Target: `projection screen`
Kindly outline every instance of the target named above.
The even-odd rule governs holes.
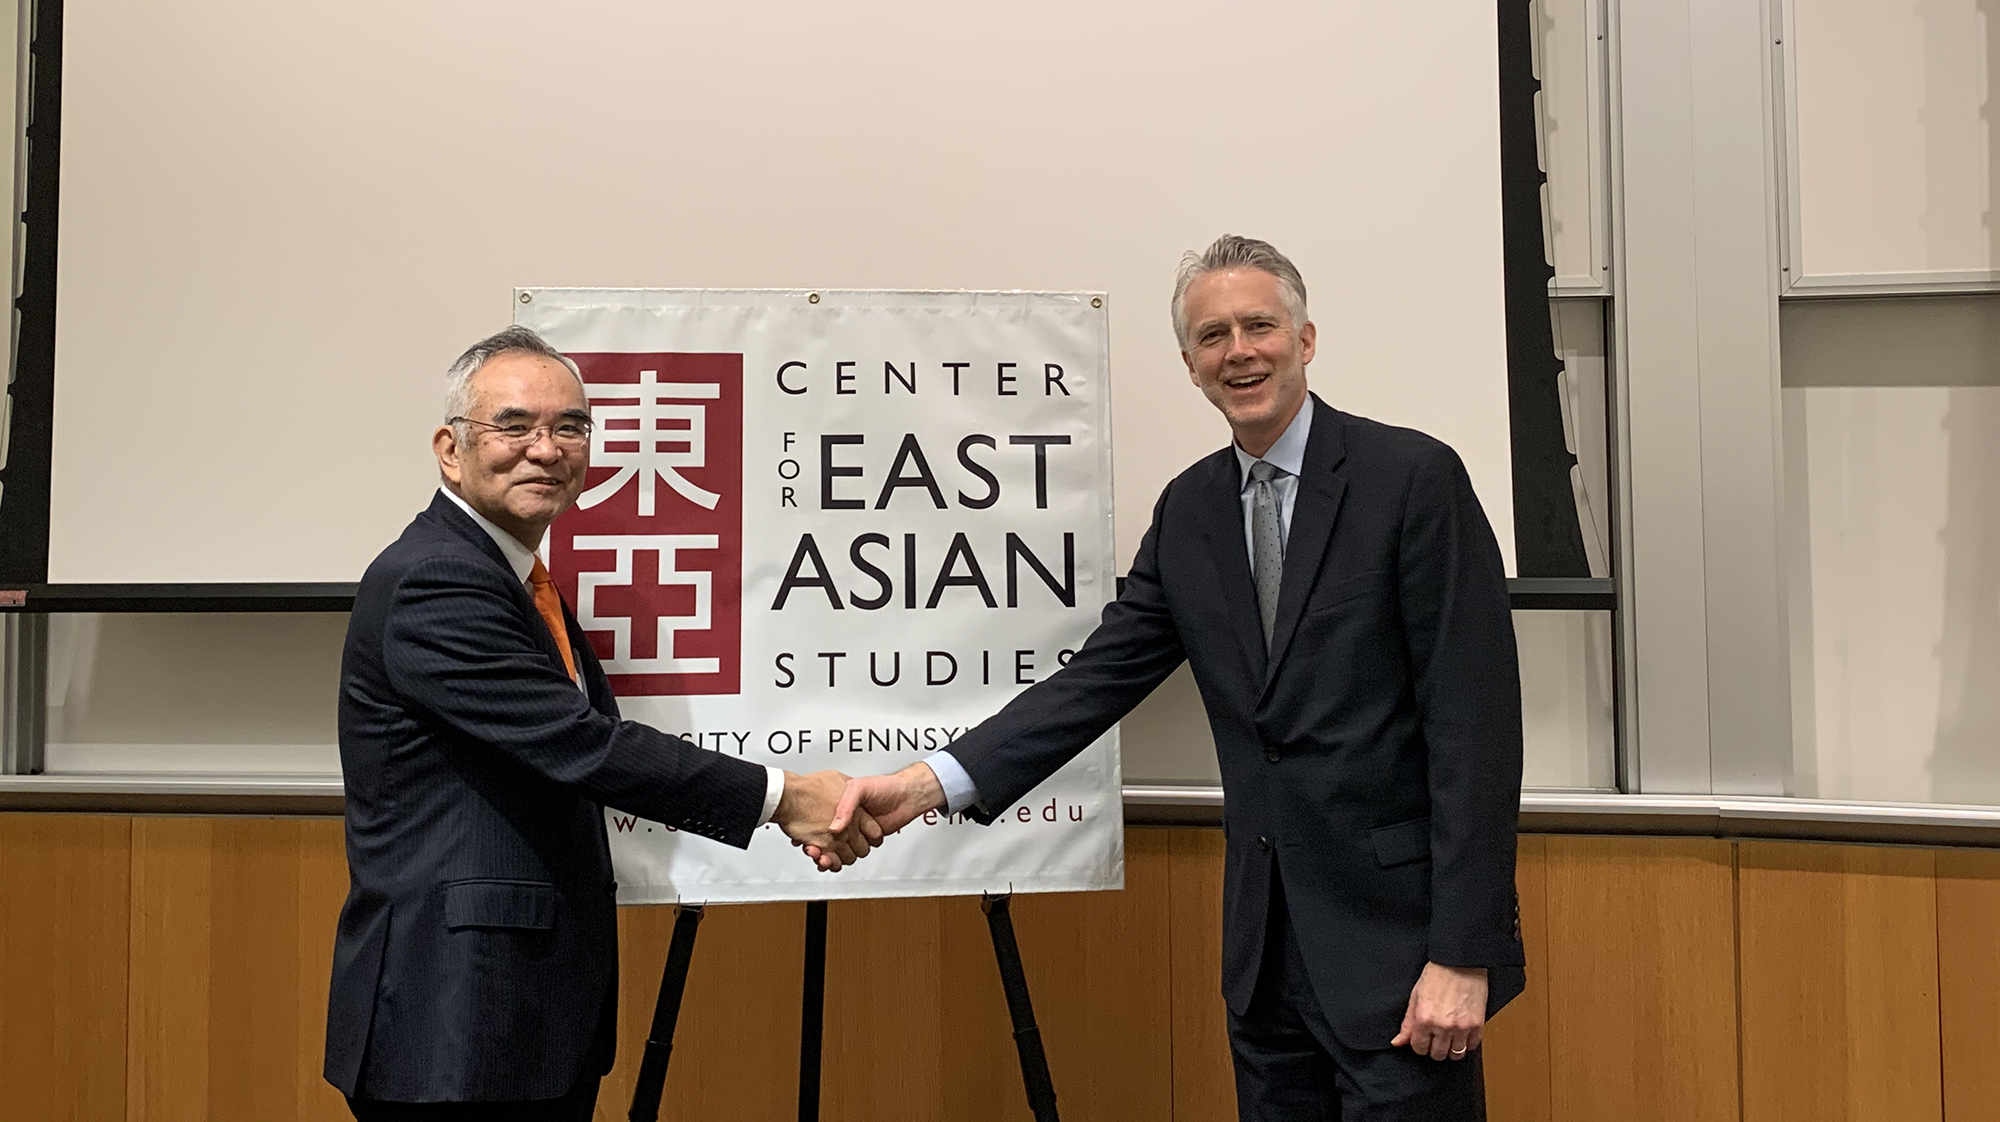
[[[1168,325],[1167,303],[1179,254],[1228,231],[1271,239],[1302,267],[1320,340],[1310,383],[1337,407],[1430,431],[1461,452],[1512,565],[1493,6],[1461,0],[1425,5],[1296,2],[956,5],[914,2],[678,4],[501,0],[291,5],[244,0],[66,0],[50,582],[349,582],[425,501],[436,482],[428,437],[442,416],[441,372],[464,346],[509,322],[516,287],[569,286],[1091,290],[1109,292],[1118,565],[1127,564],[1161,485],[1228,434],[1188,379]]]

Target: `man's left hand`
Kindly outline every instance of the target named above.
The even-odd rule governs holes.
[[[1488,994],[1488,971],[1484,968],[1459,968],[1427,963],[1411,994],[1401,1029],[1390,1045],[1394,1047],[1409,1046],[1414,1052],[1438,1060],[1461,1060],[1480,1046]]]

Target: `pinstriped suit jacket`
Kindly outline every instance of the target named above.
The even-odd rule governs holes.
[[[587,695],[570,680],[529,593],[479,526],[441,494],[369,568],[360,584],[344,647],[338,716],[351,887],[336,933],[324,1075],[347,1096],[410,1102],[517,1100],[560,1097],[584,1075],[609,1071],[615,1042],[616,900],[602,811],[607,805],[739,847],[747,846],[763,807],[766,771],[619,717],[606,677],[573,617],[567,627]]]

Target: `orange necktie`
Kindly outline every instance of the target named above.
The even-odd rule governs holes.
[[[529,575],[536,607],[556,642],[564,664],[573,681],[577,674],[563,612],[561,598],[551,574],[538,556]]]

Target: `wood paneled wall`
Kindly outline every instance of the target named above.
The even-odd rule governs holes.
[[[1953,1121],[2000,1113],[2000,1022],[1994,1015],[2000,1004],[2000,851],[1943,850],[1936,853],[1936,905],[1941,1053],[1940,1061],[1944,1116]]]
[[[1942,1118],[1939,984],[1940,972],[1934,853],[1928,850],[1757,842],[1739,847],[1743,1122],[1782,1122],[1786,1120],[1937,1122]],[[1822,1061],[1802,1065],[1801,1055]]]
[[[1733,884],[1730,843],[1708,839],[1564,838],[1546,840],[1549,945],[1542,969],[1550,994],[1552,1118],[1567,1120],[1615,1119],[1705,1122],[1736,1118],[1737,1088]]]
[[[1494,1122],[1986,1119],[1997,1115],[2000,984],[2000,853],[1691,839],[1523,837],[1519,879],[1531,985],[1489,1028],[1484,1061]],[[346,887],[338,821],[315,819],[180,818],[0,814],[0,1116],[57,1120],[346,1119],[344,1103],[318,1076],[332,924]],[[1233,1093],[1219,984],[1220,833],[1206,829],[1129,829],[1126,891],[1017,899],[1015,922],[1064,1117],[1090,1120],[1233,1119]],[[987,930],[976,900],[837,902],[830,910],[823,1118],[1024,1119],[1028,1114]],[[714,908],[703,922],[676,1042],[663,1119],[793,1119],[804,908],[770,905]],[[673,920],[670,908],[624,910],[621,1058],[600,1099],[599,1119],[623,1119]]]
[[[341,1096],[320,1077],[334,925],[348,886],[340,822],[324,819],[187,818],[139,817],[131,825],[131,901],[126,1036],[126,1117],[130,1119],[333,1119],[349,1117]]]
[[[125,817],[0,815],[0,1115],[58,1121],[123,1119],[126,1113],[127,1013],[132,819]]]

